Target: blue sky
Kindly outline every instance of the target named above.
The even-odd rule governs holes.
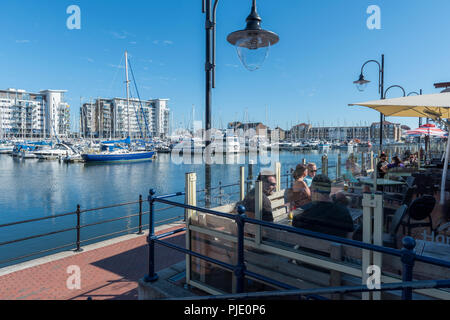
[[[352,82],[358,77],[361,66],[368,59],[380,59],[383,52],[386,56],[386,87],[395,84],[401,85],[409,92],[423,89],[425,93],[437,93],[433,86],[435,82],[448,81],[450,45],[448,40],[450,0],[320,0],[312,1],[290,0],[258,0],[258,10],[263,20],[263,27],[280,35],[280,42],[272,48],[262,69],[250,72],[243,68],[233,47],[226,42],[226,34],[243,28],[251,5],[251,0],[221,0],[218,10],[217,41],[217,87],[213,94],[213,119],[215,127],[226,126],[227,121],[244,120],[245,113],[250,121],[266,121],[266,113],[269,126],[289,127],[294,124],[308,121],[315,125],[345,125],[374,122],[380,119],[377,112],[361,107],[347,107],[348,103],[378,99],[377,82],[377,68],[374,63],[366,68],[366,78],[373,80],[364,93],[358,92]],[[0,56],[0,88],[20,88],[32,91],[47,89],[66,89],[73,121],[79,118],[80,96],[85,101],[99,97],[125,96],[123,56],[125,50],[129,51],[141,98],[169,98],[174,117],[175,126],[188,123],[194,104],[197,120],[203,119],[204,101],[204,63],[205,55],[204,16],[201,12],[201,0],[148,1],[88,0],[3,0],[0,15],[0,29],[2,33]],[[67,30],[67,7],[73,3],[81,7],[81,30]],[[370,4],[381,7],[381,30],[369,30],[365,24],[369,15],[365,12]],[[387,118],[391,121],[404,123],[416,128],[417,119]],[[401,95],[401,90],[393,89],[387,96],[396,97]]]

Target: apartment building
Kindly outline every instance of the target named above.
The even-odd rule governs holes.
[[[81,128],[81,132],[84,137],[109,138],[124,138],[128,136],[135,138],[142,138],[153,137],[164,138],[169,135],[169,124],[170,110],[168,106],[168,99],[159,99],[140,101],[137,99],[129,99],[129,105],[127,99],[119,98],[106,99],[100,98],[92,102],[83,104],[80,110]]]
[[[64,98],[65,90],[45,90],[38,93],[33,93],[23,90],[10,88],[5,90],[0,90],[0,136],[11,137],[22,137],[27,138],[36,137],[47,138],[57,136],[67,136],[70,132],[70,106],[66,103]]]

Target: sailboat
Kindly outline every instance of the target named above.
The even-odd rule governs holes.
[[[139,151],[133,150],[131,143],[129,101],[129,88],[128,65],[128,54],[126,50],[125,54],[126,74],[127,107],[128,125],[128,136],[126,140],[110,141],[101,142],[101,149],[99,153],[86,153],[81,155],[81,156],[85,162],[102,162],[121,162],[144,161],[150,161],[154,159],[156,153],[153,151]]]

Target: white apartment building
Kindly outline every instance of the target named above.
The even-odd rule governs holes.
[[[80,111],[81,127],[81,134],[85,137],[108,138],[125,138],[129,135],[133,138],[142,138],[153,137],[164,138],[169,135],[169,122],[170,110],[168,106],[168,99],[159,99],[140,101],[137,99],[129,99],[129,108],[126,99],[122,98],[118,98],[108,99],[100,98],[93,102],[83,104]]]
[[[38,93],[33,93],[21,90],[11,88],[6,90],[0,90],[0,137],[39,137],[44,138],[58,136],[67,136],[70,131],[70,107],[64,100],[64,90],[45,90]]]

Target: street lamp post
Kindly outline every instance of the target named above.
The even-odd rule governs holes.
[[[372,62],[377,64],[379,68],[379,92],[381,96],[381,99],[384,99],[384,54],[382,54],[381,63],[376,60],[369,60],[365,62],[362,66],[360,75],[359,80],[353,82],[356,84],[359,91],[364,91],[367,85],[367,84],[371,82],[369,80],[365,80],[364,75],[364,68],[367,64]],[[382,152],[383,134],[383,115],[380,111],[380,153]]]
[[[215,0],[212,6],[212,0],[202,0],[202,12],[205,13],[206,19],[205,27],[206,31],[206,61],[205,65],[206,79],[205,108],[205,154],[206,158],[205,171],[206,207],[210,207],[211,173],[211,151],[210,146],[211,142],[212,106],[212,89],[215,88],[215,72],[216,42],[216,13],[219,0]],[[247,25],[245,29],[234,32],[228,35],[227,39],[230,44],[236,46],[239,57],[244,66],[249,70],[253,71],[259,68],[266,58],[269,47],[275,44],[279,41],[279,37],[275,33],[261,29],[261,19],[257,12],[256,4],[256,0],[253,0],[251,12],[246,21]]]
[[[400,88],[403,92],[403,96],[406,97],[406,92],[402,86],[396,85],[391,86],[384,91],[384,54],[382,54],[381,63],[376,60],[369,60],[364,63],[361,68],[361,73],[358,80],[353,82],[357,87],[360,92],[364,91],[370,81],[365,79],[364,74],[364,67],[368,64],[372,62],[377,64],[379,68],[379,91],[381,100],[386,99],[387,94],[390,89],[395,88]],[[383,143],[383,131],[384,115],[380,111],[380,130],[379,128],[380,136],[380,154],[384,150],[382,149]]]

